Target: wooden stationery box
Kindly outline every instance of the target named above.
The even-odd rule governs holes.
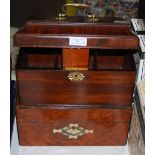
[[[66,23],[38,22],[31,22],[16,33],[14,40],[14,45],[21,47],[19,54],[16,68],[17,84],[17,95],[18,101],[16,107],[16,111],[19,139],[20,145],[31,146],[57,146],[61,145],[68,146],[86,146],[115,145],[126,145],[132,109],[132,96],[135,79],[135,66],[133,58],[133,53],[137,51],[138,45],[137,38],[124,25],[88,23],[82,24],[78,23],[77,26]],[[82,37],[88,41],[85,46],[77,45],[70,45],[70,37]],[[94,31],[90,28],[90,24],[93,27]],[[119,26],[122,31],[119,33]],[[63,27],[67,29],[63,32]],[[82,32],[86,31],[84,36]],[[112,30],[107,32],[110,28]]]
[[[135,74],[135,69],[133,61],[132,54],[108,51],[109,53],[105,52],[101,53],[101,50],[96,50],[96,54],[93,55],[93,49],[90,53],[89,58],[89,70],[81,70],[77,72],[85,76],[83,80],[78,82],[71,81],[68,77],[68,75],[78,71],[70,71],[62,70],[62,51],[59,49],[21,48],[18,60],[16,72],[18,84],[18,98],[19,102],[17,105],[17,118],[20,144],[23,145],[96,145],[122,145],[126,144],[127,136],[131,113],[132,92],[133,90]],[[61,129],[70,125],[68,124],[78,124],[79,127],[93,131],[93,133],[89,133],[78,137],[79,138],[69,138],[65,135],[60,133],[53,133],[53,129]],[[80,130],[77,129],[77,134]]]

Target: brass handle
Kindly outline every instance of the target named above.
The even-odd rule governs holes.
[[[92,10],[90,6],[86,4],[80,3],[66,3],[68,4],[64,4],[62,7],[62,9],[63,13],[59,13],[58,17],[55,18],[60,21],[64,21],[66,18],[66,7],[69,6],[73,6],[79,8],[87,8],[87,10],[89,10],[87,13],[88,20],[91,22],[95,22],[98,21],[98,17],[97,19],[96,17],[92,12]]]
[[[76,71],[74,72],[69,73],[69,75],[67,76],[70,81],[77,82],[81,81],[86,77],[81,73]]]
[[[62,10],[65,14],[66,12],[66,7],[68,6],[72,6],[77,7],[86,8],[90,9],[91,12],[91,7],[88,5],[81,3],[66,3],[68,4],[64,4],[62,7]]]
[[[60,133],[66,136],[70,139],[76,139],[85,134],[89,134],[87,133],[93,134],[94,132],[94,130],[92,130],[84,129],[84,128],[79,126],[79,124],[76,124],[70,123],[68,126],[64,127],[61,129],[53,129],[52,131],[54,134],[59,133]]]

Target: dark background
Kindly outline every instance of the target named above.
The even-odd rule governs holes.
[[[15,27],[19,27],[25,24],[27,20],[27,19],[32,18],[49,18],[57,16],[60,11],[61,13],[61,8],[64,3],[65,5],[66,0],[10,0],[10,26]]]
[[[139,4],[138,17],[144,19],[145,21],[145,0],[139,0]]]

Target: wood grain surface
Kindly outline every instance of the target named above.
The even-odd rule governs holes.
[[[126,144],[129,125],[131,114],[131,108],[123,109],[65,109],[40,109],[42,108],[31,109],[17,108],[17,116],[19,136],[20,141],[20,145],[37,146],[42,146],[53,145],[60,146],[58,145],[68,146],[72,146],[77,145],[75,146],[93,145],[97,146],[102,145],[124,145]],[[68,137],[60,133],[53,133],[52,130],[55,129],[60,129],[69,125],[69,123],[78,123],[80,127],[91,130],[95,130],[93,134],[86,134],[76,139],[68,139]]]
[[[131,105],[133,89],[134,88],[135,72],[131,71],[79,71],[86,77],[82,81],[78,82],[74,82],[69,80],[67,76],[73,71],[64,71],[42,70],[17,70],[17,77],[18,97],[19,101],[24,105],[59,104],[83,104],[81,105],[88,104],[99,104],[124,105],[128,106]]]
[[[129,26],[126,24],[119,24],[111,23],[107,24],[103,23],[62,23],[46,21],[39,22],[35,21],[37,22],[29,22],[15,34],[14,39],[14,45],[20,47],[47,47],[68,48],[92,48],[113,49],[138,49],[139,47],[139,42],[138,37],[131,32]],[[71,37],[86,37],[87,39],[87,45],[85,46],[74,46],[69,44],[69,38]]]
[[[64,69],[69,68],[81,68],[79,69],[83,68],[87,70],[88,70],[89,53],[89,49],[63,49],[63,67]]]
[[[131,115],[132,110],[131,105],[133,97],[133,91],[135,80],[135,67],[133,63],[133,57],[131,56],[139,47],[139,40],[137,36],[132,33],[128,25],[113,22],[107,23],[88,23],[88,19],[81,23],[66,21],[62,22],[58,21],[29,21],[14,35],[14,45],[21,47],[16,70],[17,82],[17,95],[16,114],[17,118],[19,139],[20,145],[33,146],[81,146],[124,145],[126,144]],[[86,129],[95,131],[92,133],[85,134],[75,139],[70,139],[61,133],[52,133],[53,129],[62,129],[71,123],[76,124]],[[75,70],[85,77],[79,82],[71,81],[67,76],[75,71],[69,70],[64,70],[68,67],[82,67],[87,67],[88,70]],[[69,43],[71,37],[84,37],[86,40],[86,46],[72,45]],[[77,51],[79,47],[82,52]],[[121,49],[119,55],[117,52]]]

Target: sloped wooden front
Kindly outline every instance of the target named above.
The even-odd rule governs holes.
[[[103,104],[106,105],[123,105],[127,106],[131,105],[133,88],[134,87],[135,73],[134,71],[123,71],[125,70],[119,71],[79,71],[84,77],[84,79],[78,82],[76,82],[69,80],[68,75],[75,71],[47,70],[37,70],[17,70],[17,75],[18,97],[19,101],[24,105],[49,105],[53,104],[66,105],[97,105]]]
[[[76,108],[61,109],[57,109],[53,107],[30,107],[25,108],[17,107],[16,111],[18,124],[19,137],[20,145],[31,146],[48,146],[46,145],[52,146],[56,145],[57,146],[62,146],[60,145],[67,146],[90,146],[94,145],[96,146],[107,145],[111,146],[112,145],[124,145],[126,144],[129,125],[131,113],[131,108],[121,109],[98,109],[96,108],[92,109]],[[84,134],[76,138],[71,138],[61,133],[54,133],[53,130],[59,130],[65,127],[69,127],[69,124],[78,124],[78,127],[93,131],[90,133]]]
[[[33,22],[28,22],[25,26],[18,31],[14,37],[14,45],[20,47],[46,47],[67,48],[89,48],[116,49],[138,49],[139,45],[139,41],[137,36],[130,31],[129,25],[125,24],[107,23],[79,23],[59,22],[43,21],[37,22],[39,21],[31,21]],[[69,43],[71,37],[83,37],[87,40],[87,44],[85,46],[77,45],[73,45]]]

